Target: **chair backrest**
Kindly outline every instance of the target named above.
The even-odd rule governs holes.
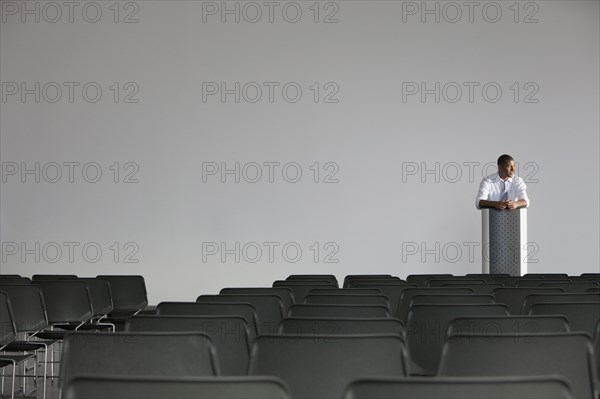
[[[250,339],[256,337],[250,335],[250,330],[245,319],[237,316],[143,316],[136,315],[129,318],[125,324],[125,332],[200,332],[209,336],[214,344],[219,361],[220,370],[222,375],[245,375],[248,367],[250,344]]]
[[[546,284],[551,283],[549,284],[556,283],[562,283],[570,281],[563,279],[556,280],[558,279],[530,278],[521,278],[517,283],[516,287],[521,288],[543,287],[543,285],[547,286]]]
[[[337,286],[339,285],[337,279],[334,275],[328,274],[295,274],[287,277],[285,281],[326,281]]]
[[[393,276],[389,274],[355,274],[351,275],[347,275],[344,277],[343,286],[344,288],[348,288],[348,283],[354,281],[360,280],[377,279],[400,279],[397,277]]]
[[[330,288],[318,288],[312,289],[309,293],[309,295],[383,295],[382,291],[376,288],[340,288],[336,289]]]
[[[307,283],[306,280],[282,280],[273,282],[273,287],[279,288],[284,287],[291,289],[294,295],[295,303],[303,303],[304,298],[312,289],[317,288],[338,288],[337,284],[334,284],[330,282],[322,281],[317,281],[317,280]]]
[[[344,288],[351,288],[370,287],[380,285],[406,285],[413,286],[411,285],[417,286],[414,284],[410,284],[405,281],[398,278],[381,278],[379,279],[373,278],[369,279],[352,280],[348,282],[348,286]]]
[[[32,281],[37,282],[37,281],[52,280],[62,280],[67,279],[71,280],[73,279],[77,279],[78,277],[77,275],[67,274],[36,274],[32,276]]]
[[[498,278],[506,277],[510,277],[510,275],[509,274],[499,273],[494,274],[492,273],[488,274],[474,273],[470,273],[465,275],[466,277],[470,277],[478,279],[482,279],[486,281],[492,282],[496,282]]]
[[[586,333],[593,339],[596,325],[600,319],[600,302],[570,302],[572,303],[557,302],[553,303],[537,303],[532,306],[529,312],[530,315],[564,315],[569,321],[570,330],[574,332],[577,331]]]
[[[523,280],[523,276],[500,276],[495,279],[495,281],[501,283],[507,288],[516,288],[518,283]],[[533,280],[542,280],[542,278],[540,277],[531,277],[528,279]]]
[[[292,289],[281,287],[277,288],[271,287],[233,287],[229,288],[223,288],[218,294],[231,295],[260,294],[273,295],[279,296],[283,304],[285,313],[295,302]]]
[[[410,354],[414,367],[413,373],[421,375],[434,375],[437,369],[448,326],[455,318],[469,316],[503,316],[508,315],[508,308],[502,304],[449,304],[447,305],[414,305],[410,309],[406,325],[407,331],[407,341]]]
[[[568,274],[564,273],[527,273],[522,277],[527,278],[539,278],[547,280],[552,280],[567,279],[569,278]]]
[[[4,292],[0,291],[0,350],[7,345],[16,339],[17,332],[15,327],[11,304],[8,295]]]
[[[409,308],[414,305],[421,304],[482,304],[489,303],[487,304],[495,303],[493,296],[489,295],[465,294],[424,294],[413,296],[409,305]]]
[[[202,295],[197,298],[196,302],[201,303],[219,303],[217,302],[230,303],[234,302],[241,303],[251,303],[255,308],[258,319],[260,322],[259,329],[259,333],[263,333],[272,334],[276,332],[279,324],[284,319],[284,308],[279,296],[275,295],[255,294],[243,294],[239,295],[229,294],[222,294],[218,295]]]
[[[451,274],[411,274],[413,275],[408,275],[406,278],[406,282],[411,284],[415,284],[420,287],[426,287],[427,285],[427,281],[430,279],[436,278],[440,278],[453,277],[453,275]]]
[[[90,292],[86,283],[82,281],[74,280],[41,280],[34,283],[39,286],[42,292],[46,306],[47,315],[49,324],[66,324],[70,323],[77,324],[86,322],[92,318],[94,314],[92,307]]]
[[[398,308],[398,312],[396,316],[397,317],[404,322],[407,320],[410,304],[414,296],[419,295],[446,294],[455,294],[464,295],[473,294],[473,290],[470,288],[456,288],[438,287],[432,288],[428,287],[426,288],[407,288],[402,291]]]
[[[405,339],[406,332],[403,324],[400,320],[393,318],[344,319],[340,318],[335,319],[313,318],[287,318],[282,321],[279,327],[279,334],[307,336],[316,335],[326,337],[338,335],[367,334],[375,334],[398,335]]]
[[[252,332],[255,336],[259,334],[259,321],[257,316],[255,307],[249,303],[209,303],[187,302],[162,302],[157,305],[156,311],[156,315],[186,316],[239,316],[245,319]]]
[[[145,308],[148,306],[147,292],[144,277],[137,275],[100,275],[96,277],[107,280],[109,282],[111,289],[113,302],[114,312],[130,312],[132,313]]]
[[[540,285],[540,287],[554,287],[561,288],[567,293],[583,293],[590,289],[596,288],[600,287],[600,283],[593,281],[586,281],[564,282],[558,282],[547,282]]]
[[[547,294],[531,294],[524,298],[520,313],[527,315],[532,306],[537,303],[569,302],[600,302],[600,293],[589,293],[569,293]]]
[[[389,303],[388,298],[381,294],[377,295],[336,294],[315,294],[309,293],[304,300],[304,304],[317,304],[340,305],[379,305],[387,307],[389,310]]]
[[[65,336],[60,366],[60,388],[65,386],[76,376],[112,376],[187,377],[215,376],[220,374],[215,348],[209,336],[201,333],[123,333],[73,332]]]
[[[600,381],[600,321],[599,321],[596,327],[594,339],[594,352],[596,359],[596,366],[598,377],[598,381]]]
[[[574,398],[594,398],[597,394],[595,377],[596,373],[592,358],[592,347],[589,337],[582,333],[563,333],[559,334],[540,334],[531,339],[508,336],[497,336],[492,338],[488,335],[456,335],[448,339],[445,343],[438,371],[438,376],[486,376],[511,376],[558,375],[566,379],[571,387]]]
[[[288,389],[282,381],[273,377],[195,377],[191,378],[179,377],[94,377],[85,376],[74,378],[64,389],[62,399],[163,399],[167,398],[188,399],[291,399]]]
[[[446,284],[452,283],[455,284],[463,284],[472,285],[487,284],[486,280],[472,277],[464,277],[459,277],[435,278],[427,279],[427,287],[442,287]]]
[[[292,396],[298,398],[340,398],[346,386],[356,378],[382,376],[400,376],[408,374],[406,352],[402,339],[396,335],[366,335],[316,338],[309,336],[260,336],[252,347],[249,375],[272,375],[281,379],[289,386]]]
[[[31,284],[31,279],[24,277],[12,277],[0,276],[0,284],[5,285],[26,285]]]
[[[18,332],[34,333],[42,330],[47,327],[48,323],[45,305],[42,293],[39,287],[35,285],[0,285],[0,290],[6,293],[10,299],[14,318],[13,320]]]
[[[287,317],[329,318],[385,318],[390,316],[388,308],[380,305],[332,305],[310,304],[298,304],[292,306],[288,311]]]
[[[507,305],[512,315],[517,315],[521,314],[521,309],[523,301],[528,295],[535,294],[560,293],[564,293],[563,289],[557,288],[521,287],[506,287],[504,288],[497,288],[492,293],[495,299],[496,303],[502,303]]]
[[[410,288],[417,288],[417,286],[413,284],[401,283],[371,283],[361,283],[357,284],[356,289],[367,288],[377,289],[381,291],[388,299],[390,306],[391,315],[395,316],[398,314],[398,310],[401,296],[404,290]]]
[[[567,318],[559,315],[545,316],[528,316],[519,315],[515,316],[494,316],[462,317],[456,318],[451,321],[446,332],[446,337],[456,335],[465,335],[470,334],[479,335],[483,334],[491,336],[504,335],[513,335],[521,337],[533,337],[538,334],[543,333],[556,333],[569,332],[569,326]]]
[[[447,282],[442,284],[442,287],[453,288],[468,287],[472,289],[475,294],[484,295],[491,295],[495,289],[504,287],[503,284],[496,282],[486,282],[482,283],[478,282],[473,284],[474,283],[452,282]]]
[[[107,280],[99,278],[78,278],[77,281],[82,281],[86,283],[90,292],[90,296],[94,313],[97,316],[110,314],[113,310],[112,292],[110,286],[110,284]]]
[[[567,381],[558,377],[546,376],[538,377],[436,377],[420,378],[416,377],[387,379],[380,378],[374,379],[363,379],[353,382],[346,391],[343,399],[395,399],[399,398],[414,399],[478,399],[491,397],[495,399],[572,399],[571,391]]]

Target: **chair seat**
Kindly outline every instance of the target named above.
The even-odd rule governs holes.
[[[19,364],[30,359],[36,359],[36,354],[20,355],[3,354],[1,355],[0,356],[0,363],[4,365],[1,367],[5,367],[14,364]]]
[[[47,331],[43,331],[36,334],[35,336],[43,340],[64,340],[65,335],[70,331],[48,330]]]
[[[14,341],[9,344],[3,348],[3,351],[10,352],[29,352],[41,349],[45,349],[46,345],[42,343],[29,342],[23,341]]]

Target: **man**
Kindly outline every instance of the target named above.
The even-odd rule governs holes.
[[[515,175],[515,166],[514,159],[509,155],[504,154],[497,159],[498,172],[484,178],[481,182],[476,200],[476,206],[479,210],[480,208],[513,209],[529,206],[530,202],[526,191],[527,187],[522,178]]]

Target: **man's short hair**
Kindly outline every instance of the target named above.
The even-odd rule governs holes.
[[[506,164],[510,162],[510,161],[514,161],[513,157],[509,156],[511,155],[503,154],[498,158],[497,163],[498,166]]]

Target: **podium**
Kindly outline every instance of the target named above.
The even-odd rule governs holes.
[[[523,208],[498,210],[494,208],[486,208],[482,210],[482,273],[487,274],[508,274],[512,276],[520,276],[527,273],[527,209]]]

